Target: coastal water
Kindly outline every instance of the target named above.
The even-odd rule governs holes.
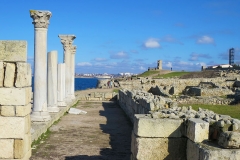
[[[88,89],[95,88],[97,87],[98,79],[96,78],[75,78],[75,91],[79,90],[83,90]]]
[[[79,90],[83,90],[88,89],[95,88],[97,87],[98,79],[96,78],[75,78],[75,91]],[[34,81],[34,78],[32,78],[32,90],[34,90],[33,85],[34,87],[33,83],[34,83],[33,79]]]

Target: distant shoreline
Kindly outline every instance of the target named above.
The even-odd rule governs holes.
[[[75,78],[95,78],[98,79],[95,77],[85,77],[79,76],[75,76]]]

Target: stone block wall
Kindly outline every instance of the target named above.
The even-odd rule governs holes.
[[[207,159],[211,160],[220,159],[224,157],[223,159],[235,160],[240,157],[240,134],[239,132],[240,120],[232,118],[226,115],[220,115],[208,110],[200,109],[198,111],[192,110],[191,106],[187,107],[178,107],[175,103],[166,101],[162,104],[161,99],[163,97],[155,96],[147,92],[132,90],[134,91],[124,90],[119,90],[119,103],[128,116],[132,121],[134,125],[132,135],[131,151],[133,160],[146,160],[171,159],[188,160],[196,159],[197,160],[203,160]],[[151,102],[154,104],[150,110],[145,110]],[[136,107],[138,107],[142,114],[137,113]],[[159,108],[154,108],[160,104],[161,104]]]
[[[0,159],[29,159],[31,155],[31,135],[30,131],[31,125],[30,115],[31,109],[31,95],[32,91],[31,82],[32,77],[31,74],[31,68],[30,64],[26,63],[27,55],[26,56],[27,45],[26,41],[0,41]]]
[[[119,104],[128,116],[133,123],[134,115],[135,114],[147,114],[151,111],[153,111],[158,110],[158,109],[167,107],[174,104],[171,99],[162,97],[160,96],[153,95],[152,93],[148,93],[144,91],[138,90],[129,91],[131,90],[122,89],[124,90],[119,90]]]
[[[151,91],[151,88],[156,88],[157,85],[160,88],[164,88],[164,93],[168,93],[172,95],[177,95],[183,92],[184,89],[188,86],[198,86],[201,82],[204,83],[211,83],[220,88],[224,87],[227,88],[237,87],[239,83],[234,83],[236,82],[238,78],[234,77],[233,76],[233,80],[229,80],[229,77],[218,77],[216,78],[200,78],[184,79],[174,78],[162,79],[158,79],[144,78],[140,78],[136,80],[125,80],[119,81],[120,87],[122,88],[131,90],[136,89],[141,89],[145,91]],[[237,76],[240,78],[240,75]]]
[[[77,95],[79,98],[79,100],[86,101],[103,101],[116,100],[117,98],[117,93],[115,92],[92,92],[90,93],[77,93]]]
[[[176,98],[176,102],[179,104],[183,104],[185,105],[190,104],[188,105],[193,104],[203,104],[220,105],[228,105],[232,104],[236,102],[236,98],[229,98],[213,97],[208,97],[194,96],[196,97],[187,96],[183,95],[185,96],[178,96],[180,97]]]
[[[187,95],[194,96],[217,96],[232,95],[235,93],[231,91],[233,90],[228,89],[218,88],[207,88],[195,87],[191,87],[186,93]]]

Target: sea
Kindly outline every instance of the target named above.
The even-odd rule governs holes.
[[[96,78],[75,78],[75,91],[79,90],[83,90],[88,89],[96,88],[98,83],[98,79]]]
[[[75,91],[82,90],[91,89],[96,88],[98,83],[98,79],[96,78],[75,78]],[[34,84],[34,79],[32,76],[32,91],[34,90],[33,86],[34,88],[33,82]]]

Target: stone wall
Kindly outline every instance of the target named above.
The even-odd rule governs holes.
[[[161,108],[169,107],[170,106],[175,105],[172,101],[171,99],[159,96],[154,95],[150,93],[145,92],[140,90],[134,90],[132,91],[124,89],[123,90],[119,90],[119,103],[121,107],[125,112],[131,120],[133,123],[134,115],[137,114],[147,114],[151,111],[155,111]]]
[[[27,57],[27,41],[0,41],[0,106],[0,159],[29,159],[31,155],[31,138],[30,127],[31,123],[30,119],[31,105],[31,93],[32,89],[31,84],[31,68],[30,64],[26,63]]]
[[[191,87],[186,93],[187,95],[194,96],[221,96],[228,95],[232,95],[235,93],[231,90],[226,88],[205,88],[195,87]]]
[[[177,95],[181,93],[182,93],[185,88],[190,86],[194,87],[198,86],[202,83],[209,83],[207,82],[214,84],[214,86],[218,86],[220,88],[226,88],[239,87],[239,83],[238,79],[240,78],[240,75],[233,77],[228,77],[208,78],[202,78],[182,79],[177,78],[159,79],[143,78],[139,78],[136,80],[119,80],[118,82],[121,88],[132,90],[135,89],[141,89],[145,91],[149,91],[157,86],[162,89],[167,93],[173,95]],[[99,84],[101,83],[100,81]]]
[[[240,135],[240,130],[238,126],[240,126],[240,120],[232,118],[226,115],[220,115],[208,110],[200,109],[198,111],[192,110],[191,106],[187,107],[178,107],[176,104],[169,100],[163,101],[161,96],[155,96],[150,93],[142,91],[130,90],[119,90],[119,103],[120,105],[132,121],[134,125],[132,136],[131,153],[132,151],[132,159],[141,160],[174,159],[177,157],[181,160],[193,160],[191,159],[201,160],[210,159],[208,160],[221,159],[220,158],[233,160],[240,158],[240,139],[238,138]]]
[[[186,104],[184,105],[189,104],[189,105],[192,104],[200,104],[217,105],[228,105],[236,103],[236,99],[234,98],[223,98],[214,96],[208,97],[195,96],[195,97],[188,96],[182,95],[183,96],[178,96],[174,101],[178,103],[179,104]]]
[[[115,92],[93,92],[89,93],[77,93],[78,99],[84,101],[104,101],[115,100],[117,99],[117,95],[119,95]]]

